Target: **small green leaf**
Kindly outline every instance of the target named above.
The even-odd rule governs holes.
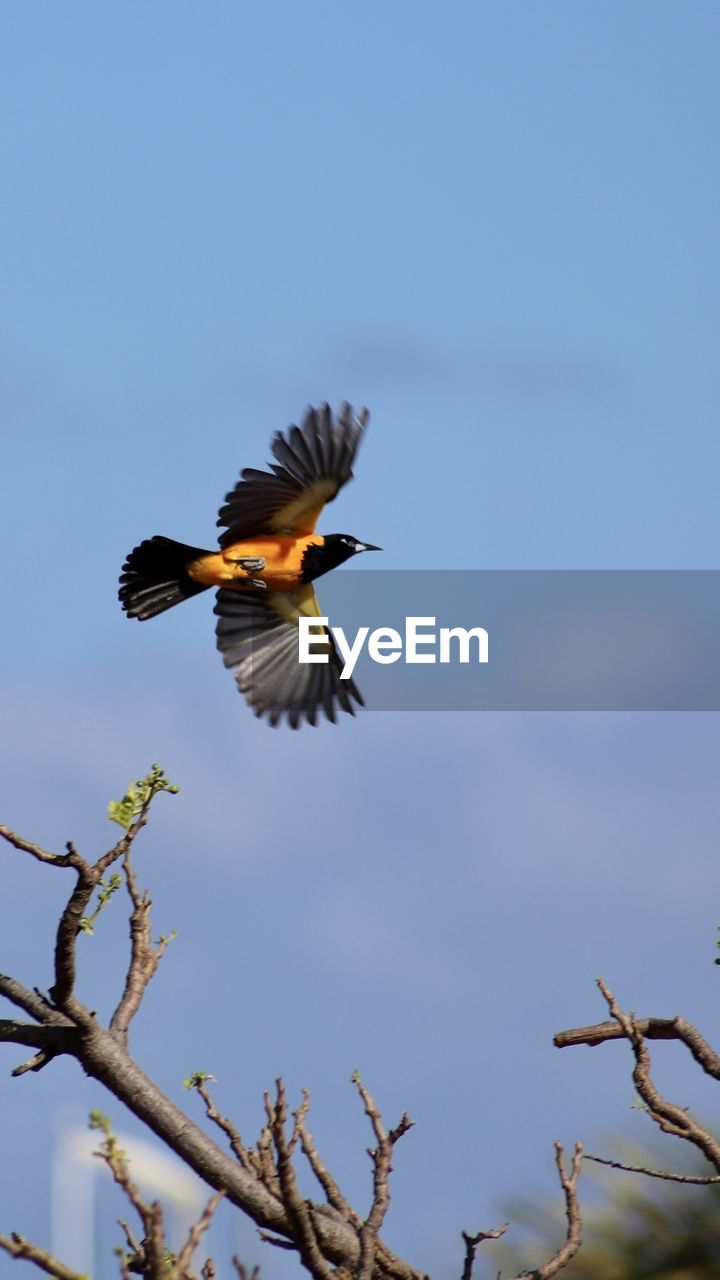
[[[216,1080],[216,1077],[210,1073],[199,1071],[193,1073],[183,1081],[183,1088],[187,1090],[194,1088],[208,1080]]]
[[[94,934],[94,923],[102,910],[113,895],[122,886],[122,876],[118,873],[113,873],[106,882],[103,878],[99,881],[98,898],[98,903],[93,913],[89,916],[81,918],[79,930],[91,936]]]
[[[97,1109],[94,1109],[90,1112],[88,1125],[91,1130],[98,1130],[108,1135],[110,1132],[111,1122],[109,1117]]]
[[[179,788],[174,784],[170,784],[159,764],[152,764],[149,775],[138,781],[131,781],[123,798],[119,801],[111,801],[108,805],[108,818],[127,830],[131,828],[136,820],[146,811],[155,795],[162,791],[177,795]]]

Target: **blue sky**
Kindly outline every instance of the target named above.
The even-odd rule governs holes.
[[[366,1133],[347,1077],[359,1066],[392,1120],[406,1107],[418,1124],[399,1152],[388,1240],[437,1276],[457,1273],[459,1230],[494,1225],[509,1194],[552,1189],[552,1140],[641,1130],[621,1049],[559,1054],[549,1043],[555,1029],[603,1015],[591,981],[601,972],[631,1008],[710,1021],[718,993],[714,966],[718,724],[715,716],[365,714],[356,721],[292,736],[252,720],[215,653],[207,598],[142,627],[128,624],[116,605],[116,580],[124,555],[140,538],[160,531],[200,545],[212,540],[217,507],[243,465],[264,465],[269,436],[320,399],[368,404],[374,416],[356,476],[324,523],[381,544],[383,568],[717,568],[718,322],[717,6],[634,5],[218,3],[6,6],[0,20],[0,143],[3,175],[0,406],[3,428],[3,723],[3,820],[55,848],[72,836],[88,854],[113,838],[104,807],[157,758],[183,790],[160,805],[139,857],[161,927],[179,930],[136,1029],[134,1051],[170,1092],[197,1066],[217,1074],[220,1102],[251,1135],[259,1126],[261,1092],[278,1072],[313,1089],[315,1135],[351,1192],[367,1199]],[[48,1232],[44,1154],[60,1107],[96,1105],[101,1095],[66,1064],[2,1087],[0,1113],[15,1179],[4,1192],[2,1229]],[[64,891],[59,878],[3,853],[4,969],[47,986],[52,925]],[[123,949],[119,909],[88,948],[83,992],[104,1009]],[[668,1047],[662,1083],[709,1108],[709,1095]],[[239,1244],[267,1277],[290,1273],[245,1230]]]

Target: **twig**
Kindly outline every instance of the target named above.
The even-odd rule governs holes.
[[[266,1231],[260,1230],[258,1234],[263,1243],[267,1243],[272,1246],[290,1252],[298,1252],[298,1246],[291,1240],[276,1236]]]
[[[78,860],[82,861],[71,843],[68,843],[66,854],[62,855],[46,851],[36,844],[19,836],[11,829],[4,824],[0,824],[0,836],[17,849],[27,853],[39,861],[46,864],[61,867],[76,866]]]
[[[65,1015],[54,1009],[44,997],[37,992],[31,992],[18,981],[8,975],[0,974],[0,994],[32,1017],[38,1022],[45,1025],[73,1026],[71,1022]]]
[[[143,1273],[149,1280],[174,1280],[175,1274],[168,1264],[168,1251],[165,1238],[163,1209],[158,1201],[149,1204],[143,1200],[135,1183],[131,1180],[125,1154],[121,1149],[106,1117],[95,1110],[91,1115],[91,1127],[104,1133],[104,1140],[96,1154],[107,1166],[116,1184],[120,1187],[140,1218],[144,1232],[144,1238],[138,1252],[139,1259],[142,1263]],[[131,1237],[128,1229],[125,1234],[129,1241]],[[124,1269],[130,1270],[129,1263]]]
[[[513,1278],[513,1280],[549,1280],[571,1260],[580,1248],[582,1236],[582,1226],[579,1203],[577,1198],[576,1187],[581,1168],[583,1148],[580,1142],[576,1142],[569,1174],[564,1167],[564,1150],[561,1143],[555,1142],[555,1156],[559,1179],[565,1195],[567,1230],[565,1241],[551,1258],[539,1267],[531,1271],[524,1271]]]
[[[225,1191],[220,1191],[209,1200],[200,1218],[190,1229],[186,1240],[177,1256],[175,1267],[176,1273],[181,1280],[188,1268],[194,1254],[199,1246],[202,1237],[208,1229],[212,1221],[215,1211],[225,1195]]]
[[[274,1112],[269,1094],[266,1090],[263,1100],[268,1119],[259,1136],[254,1153],[247,1153],[252,1156],[252,1162],[257,1177],[276,1198],[280,1203],[282,1199],[280,1185],[274,1160],[273,1147],[272,1123]]]
[[[509,1224],[507,1223],[500,1228],[487,1231],[481,1231],[472,1236],[464,1231],[461,1233],[465,1246],[465,1256],[461,1280],[471,1280],[477,1247],[483,1242],[490,1239],[498,1239],[508,1230]]]
[[[88,902],[105,872],[118,860],[127,856],[137,835],[147,823],[150,806],[155,793],[151,789],[138,816],[118,842],[92,865],[88,863],[69,847],[68,857],[77,872],[77,883],[61,917],[57,933],[55,951],[55,982],[50,994],[57,1007],[87,1033],[93,1028],[93,1015],[74,995],[76,972],[76,943]]]
[[[41,1049],[40,1051],[14,1068],[11,1072],[12,1078],[18,1078],[29,1072],[39,1072],[52,1061],[56,1055],[52,1050]]]
[[[299,1139],[301,1130],[310,1105],[310,1098],[309,1091],[304,1088],[301,1091],[301,1102],[299,1107],[292,1112],[294,1123],[291,1138],[288,1144],[288,1151],[291,1156],[294,1152]]]
[[[202,1099],[204,1104],[207,1118],[219,1127],[228,1139],[232,1151],[242,1166],[249,1172],[254,1172],[246,1150],[238,1131],[229,1119],[219,1112],[203,1079],[196,1077],[193,1081],[193,1086]]]
[[[50,1062],[58,1053],[72,1053],[77,1047],[77,1030],[69,1025],[39,1026],[33,1023],[29,1023],[0,1019],[0,1043],[16,1043],[38,1049],[37,1053],[12,1070],[11,1075],[18,1078],[30,1071],[37,1072]]]
[[[57,1280],[87,1280],[78,1273],[62,1263],[47,1251],[29,1241],[17,1233],[13,1232],[10,1237],[0,1234],[0,1247],[15,1258],[28,1260],[32,1262],[40,1269]]]
[[[582,1158],[612,1168],[628,1172],[641,1174],[649,1177],[667,1181],[697,1185],[710,1185],[720,1183],[720,1176],[700,1176],[686,1175],[667,1171],[655,1170],[646,1167],[636,1166],[587,1153]]]
[[[232,1261],[233,1266],[240,1280],[258,1280],[260,1273],[260,1267],[254,1266],[251,1271],[242,1263],[237,1256],[233,1256]]]
[[[56,1006],[78,1026],[88,1030],[92,1023],[92,1014],[74,995],[76,972],[76,946],[77,938],[87,905],[100,877],[96,867],[83,862],[82,866],[77,868],[77,882],[62,914],[57,931],[55,949],[55,982],[50,991],[50,995]],[[117,857],[122,855],[117,851]]]
[[[122,1220],[116,1220],[123,1231],[129,1252],[129,1256],[120,1248],[114,1250],[120,1261],[122,1280],[132,1280],[133,1274],[141,1273],[145,1265],[145,1257],[143,1247],[134,1235],[128,1223]]]
[[[385,1131],[380,1111],[361,1079],[359,1073],[355,1072],[352,1077],[365,1108],[365,1112],[371,1122],[378,1147],[368,1151],[373,1162],[373,1200],[369,1214],[359,1231],[360,1241],[360,1258],[356,1274],[358,1280],[370,1280],[373,1270],[379,1233],[390,1203],[389,1176],[392,1170],[392,1156],[394,1144],[413,1126],[410,1118],[404,1113],[398,1126],[389,1133]]]
[[[325,1259],[319,1247],[309,1207],[300,1195],[285,1135],[285,1125],[287,1117],[284,1083],[279,1077],[276,1081],[276,1100],[270,1124],[276,1155],[277,1170],[284,1208],[292,1228],[292,1234],[304,1265],[317,1280],[333,1280],[334,1270]]]
[[[168,941],[163,938],[156,949],[152,945],[150,911],[152,903],[149,894],[138,889],[136,874],[131,862],[131,847],[127,846],[123,858],[123,868],[126,886],[132,905],[130,921],[131,955],[122,996],[110,1020],[110,1029],[122,1042],[126,1042],[129,1025],[139,1008],[146,990],[155,973]]]
[[[343,1195],[338,1185],[330,1172],[322,1162],[315,1146],[313,1138],[305,1123],[304,1114],[297,1125],[301,1148],[309,1163],[313,1173],[324,1191],[328,1204],[341,1214],[344,1219],[355,1226],[359,1226],[361,1221],[360,1217]]]
[[[103,1133],[104,1139],[99,1150],[94,1153],[108,1168],[115,1182],[119,1186],[138,1214],[145,1230],[146,1235],[150,1234],[154,1219],[151,1208],[142,1198],[138,1188],[131,1178],[125,1154],[119,1146],[116,1138],[110,1127],[109,1119],[98,1112],[92,1112],[91,1117],[91,1127]]]
[[[633,1078],[635,1086],[651,1117],[663,1131],[684,1139],[697,1147],[720,1174],[720,1146],[713,1136],[695,1121],[685,1109],[665,1099],[655,1086],[650,1076],[651,1061],[643,1036],[635,1020],[620,1009],[615,998],[603,980],[599,978],[596,983],[608,1005],[609,1010],[631,1045],[635,1059]]]
[[[123,1220],[116,1220],[125,1235],[127,1244],[132,1253],[137,1254],[141,1253],[141,1247],[133,1233],[128,1223]]]
[[[146,1235],[144,1243],[144,1249],[146,1264],[146,1269],[145,1273],[149,1280],[166,1280],[168,1270],[166,1263],[168,1252],[165,1239],[164,1220],[162,1207],[158,1201],[153,1201],[147,1208]]]

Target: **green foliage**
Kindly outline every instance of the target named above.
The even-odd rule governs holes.
[[[113,895],[122,886],[122,876],[118,873],[112,873],[107,881],[100,879],[99,884],[97,905],[95,911],[89,916],[81,918],[79,929],[89,935],[94,935],[94,923],[101,911]]]
[[[112,1131],[110,1118],[99,1110],[95,1109],[90,1112],[88,1127],[103,1134],[105,1139],[101,1144],[100,1153],[111,1165],[113,1160],[122,1159],[124,1154],[118,1145],[117,1140]]]
[[[128,1184],[127,1179],[126,1153],[120,1146],[117,1138],[113,1131],[110,1118],[99,1110],[95,1109],[90,1112],[88,1126],[91,1130],[100,1132],[104,1137],[96,1154],[103,1159],[117,1181],[127,1189]]]
[[[88,1127],[92,1130],[101,1132],[108,1136],[111,1131],[111,1122],[109,1117],[97,1109],[92,1109],[89,1115]]]
[[[202,1071],[198,1071],[193,1073],[183,1081],[183,1088],[187,1090],[195,1088],[206,1081],[211,1081],[217,1079],[214,1075]]]
[[[108,805],[108,818],[128,831],[136,821],[144,815],[155,795],[163,791],[176,795],[179,790],[178,786],[169,783],[161,767],[157,764],[152,764],[150,774],[136,782],[131,781],[121,801],[111,801]]]

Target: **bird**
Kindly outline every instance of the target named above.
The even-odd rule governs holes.
[[[316,525],[323,509],[353,477],[353,465],[369,420],[369,411],[344,402],[335,415],[327,403],[307,409],[301,426],[293,424],[272,438],[270,471],[245,468],[220,509],[217,524],[224,529],[216,551],[198,548],[158,534],[141,542],[125,559],[120,577],[119,600],[129,618],[146,621],[215,586],[216,643],[226,666],[234,671],[237,687],[254,713],[275,727],[285,719],[292,728],[318,723],[320,711],[334,724],[338,708],[352,715],[365,702],[353,679],[340,680],[342,664],[330,630],[320,622],[313,628],[313,651],[328,659],[304,665],[298,658],[299,617],[322,617],[313,584],[315,580],[359,553],[382,549],[345,534],[317,534]]]

